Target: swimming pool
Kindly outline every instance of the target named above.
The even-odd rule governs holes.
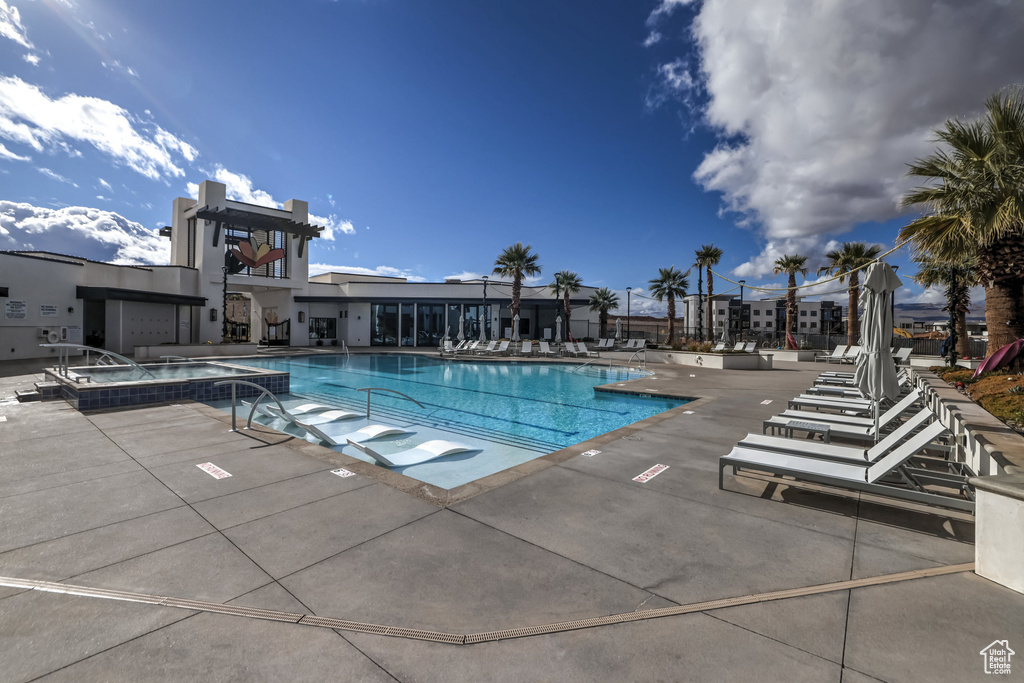
[[[451,456],[432,463],[394,469],[447,489],[458,485],[503,469],[513,465],[477,467],[496,453],[505,454],[499,460],[523,462],[592,438],[687,403],[685,399],[631,396],[594,391],[594,387],[650,375],[636,370],[553,363],[452,361],[417,355],[387,355],[313,356],[234,360],[234,364],[290,373],[290,396],[364,412],[366,408],[366,394],[361,388],[378,387],[402,392],[424,405],[424,409],[393,395],[373,393],[371,422],[392,421],[450,433],[446,436],[431,434],[405,440],[412,445],[428,438],[469,439],[485,442],[485,458]],[[439,470],[447,470],[431,480],[422,477]]]

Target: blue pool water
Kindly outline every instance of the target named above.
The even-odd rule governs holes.
[[[595,386],[622,382],[650,374],[623,368],[587,367],[565,364],[518,362],[503,363],[451,361],[422,356],[397,355],[309,356],[239,360],[232,363],[290,372],[290,404],[301,398],[364,412],[367,394],[359,388],[378,387],[400,391],[424,405],[423,409],[396,396],[374,392],[370,422],[386,421],[414,425],[451,434],[431,437],[485,443],[484,452],[519,451],[512,461],[523,462],[647,418],[688,402],[672,398],[623,396],[593,390]],[[465,474],[466,464],[459,465],[460,475],[431,480],[416,474],[444,468],[444,460],[400,469],[406,474],[448,488],[481,476]],[[485,467],[487,475],[511,465]]]

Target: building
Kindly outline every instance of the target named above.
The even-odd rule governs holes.
[[[785,332],[786,310],[786,299],[742,300],[730,294],[712,296],[709,302],[707,297],[702,297],[704,309],[703,318],[698,317],[698,295],[688,295],[684,300],[685,317],[696,325],[697,320],[707,320],[707,308],[710,304],[713,330],[709,336],[706,322],[704,322],[704,338],[709,339],[719,339],[726,331],[729,337],[735,337],[740,333],[767,338],[781,335]],[[845,321],[842,307],[831,301],[807,301],[797,298],[797,315],[793,332],[797,334],[818,335],[845,335]],[[688,336],[698,336],[696,327],[686,329]]]
[[[48,252],[0,251],[0,359],[32,358],[56,355],[52,349],[39,348],[41,343],[62,341],[100,347],[129,356],[136,346],[219,343],[225,340],[291,346],[344,343],[350,346],[437,347],[444,337],[480,338],[482,332],[491,339],[511,336],[513,321],[510,313],[511,283],[484,280],[413,283],[404,279],[333,272],[309,277],[307,244],[320,236],[322,228],[308,224],[308,203],[292,198],[280,209],[227,200],[224,184],[207,180],[200,185],[198,200],[180,197],[173,202],[172,224],[160,232],[171,240],[171,263],[159,266],[121,266]],[[522,338],[554,339],[563,304],[548,287],[522,287],[519,333]],[[597,313],[587,310],[592,287],[583,287],[570,301],[571,325],[561,321],[563,334],[596,327]]]

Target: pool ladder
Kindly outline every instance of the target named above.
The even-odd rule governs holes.
[[[264,387],[253,382],[235,379],[216,381],[213,386],[231,385],[231,428],[229,431],[234,432],[238,431],[236,423],[237,393],[236,389],[238,385],[247,386],[258,389],[262,392],[253,402],[248,417],[246,425],[244,429],[248,430],[252,428],[252,419],[257,409],[258,404],[266,395],[275,400],[283,415],[285,411],[284,406],[274,394]]]

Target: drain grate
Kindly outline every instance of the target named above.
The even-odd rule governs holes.
[[[166,597],[130,592],[0,576],[0,586],[22,588],[71,595],[136,602],[250,618],[287,622],[295,624],[425,641],[462,645],[528,637],[687,614],[763,602],[773,601],[944,575],[974,571],[974,562],[878,576],[693,603],[671,607],[631,612],[572,621],[464,635],[388,626],[303,614],[276,611],[180,598]]]

